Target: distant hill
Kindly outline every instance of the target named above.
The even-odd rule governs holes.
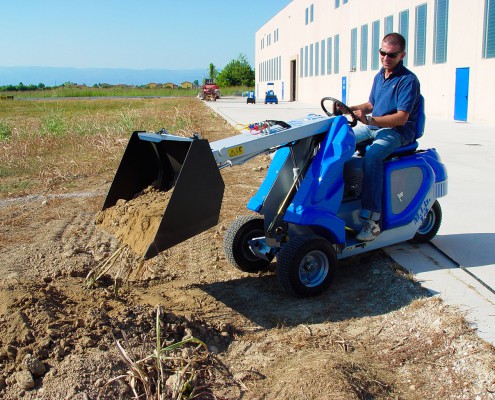
[[[25,85],[37,84],[42,83],[46,86],[54,86],[69,82],[90,86],[101,83],[106,83],[114,85],[118,84],[141,85],[149,83],[172,83],[179,84],[185,81],[193,82],[197,80],[200,82],[207,77],[207,69],[178,70],[154,69],[137,70],[120,68],[73,68],[51,67],[0,67],[0,86],[11,85],[17,85],[21,82]]]

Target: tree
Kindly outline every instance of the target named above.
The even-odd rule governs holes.
[[[217,79],[217,83],[221,86],[246,86],[250,87],[254,86],[255,78],[255,73],[249,64],[245,55],[241,53],[238,58],[229,62],[222,71],[218,74]]]
[[[209,67],[209,73],[208,75],[209,79],[215,80],[218,74],[218,70],[217,69],[212,62],[211,64],[210,62]]]

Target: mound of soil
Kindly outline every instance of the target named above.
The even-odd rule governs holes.
[[[98,213],[95,219],[96,225],[114,236],[123,244],[129,246],[133,251],[137,257],[142,257],[146,252],[153,241],[157,232],[172,192],[173,191],[163,192],[157,190],[152,187],[147,187],[143,192],[136,195],[134,199],[128,201],[121,199],[112,207]]]

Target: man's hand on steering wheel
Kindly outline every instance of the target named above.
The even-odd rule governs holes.
[[[355,110],[354,113],[358,120],[363,123],[366,124],[368,124],[367,118],[367,114],[361,110]]]
[[[330,117],[338,115],[346,114],[350,115],[352,119],[348,122],[351,127],[356,126],[357,122],[362,119],[357,117],[357,116],[347,105],[336,99],[331,97],[324,97],[321,101],[321,106],[324,112]],[[327,100],[332,102],[331,106],[332,112],[327,110],[324,104]],[[364,114],[364,121],[366,121],[366,117]]]

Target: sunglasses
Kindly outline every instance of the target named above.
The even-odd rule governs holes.
[[[390,53],[383,51],[380,47],[379,51],[380,55],[384,57],[387,56],[390,58],[395,58],[399,55],[403,53],[404,52],[400,51],[395,53]]]

